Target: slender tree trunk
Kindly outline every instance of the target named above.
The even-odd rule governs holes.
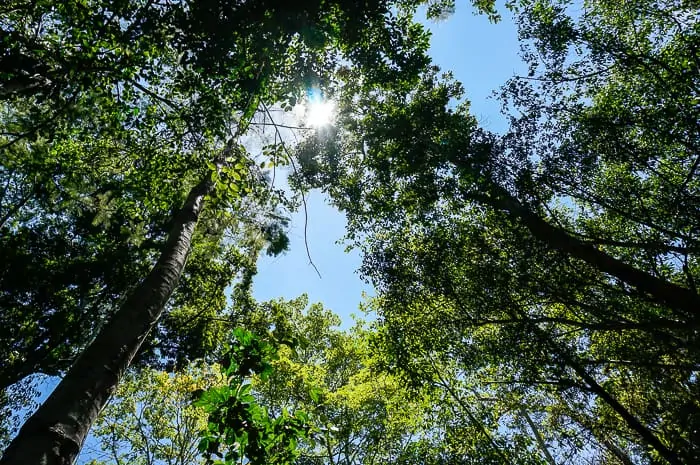
[[[623,465],[634,465],[634,463],[631,459],[628,454],[615,444],[610,439],[606,439],[602,441],[602,443],[610,453],[616,457]]]
[[[565,399],[561,397],[560,401],[566,406],[566,415],[585,429],[607,450],[620,461],[622,465],[634,465],[634,463],[627,453],[627,452],[615,444],[608,434],[597,429],[588,417],[580,412],[577,408],[571,407]]]
[[[551,465],[557,465],[555,460],[551,454],[547,446],[543,436],[540,431],[538,426],[534,422],[525,407],[520,408],[520,414],[524,417],[534,436],[540,450],[544,456],[547,462]]]
[[[597,396],[611,407],[625,422],[630,429],[634,431],[666,460],[673,465],[683,465],[683,463],[677,454],[669,449],[653,432],[644,425],[626,408],[611,394],[604,388],[578,363],[566,354],[561,354],[566,362]]]
[[[535,238],[543,242],[553,249],[561,251],[571,256],[581,260],[602,272],[615,277],[637,289],[641,294],[649,296],[652,300],[667,306],[672,309],[683,318],[696,317],[700,312],[700,296],[696,293],[689,289],[652,275],[618,259],[573,236],[563,229],[551,224],[522,204],[501,187],[493,185],[491,191],[491,195],[475,194],[467,194],[469,198],[492,207],[506,212],[513,217],[519,219]]]
[[[622,418],[630,430],[633,431],[662,457],[672,465],[684,465],[679,456],[665,445],[655,434],[624,406],[613,395],[597,382],[595,378],[586,370],[568,348],[558,343],[535,324],[530,324],[530,331],[546,344],[551,352],[562,360],[565,365],[569,367],[588,385],[589,389]],[[521,309],[511,313],[513,317],[520,316],[525,322],[528,318]]]
[[[25,423],[0,460],[0,465],[71,465],[77,456],[92,424],[116,388],[119,381],[151,330],[160,318],[166,303],[177,285],[190,248],[192,236],[205,201],[205,196],[213,190],[213,182],[208,177],[191,190],[184,205],[175,216],[168,240],[157,263],[148,275],[124,302],[120,309],[85,350],[45,402]]]

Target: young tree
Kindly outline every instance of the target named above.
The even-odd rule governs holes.
[[[173,374],[151,370],[129,373],[120,385],[116,395],[101,414],[92,433],[100,442],[101,450],[87,450],[85,455],[100,458],[91,460],[90,464],[119,463],[185,465],[195,463],[213,463],[215,458],[223,458],[226,463],[234,464],[243,461],[253,464],[274,463],[292,463],[297,454],[295,443],[307,434],[310,428],[307,424],[303,412],[270,416],[251,394],[250,376],[258,375],[266,379],[272,369],[271,363],[275,356],[275,347],[247,331],[235,329],[227,344],[220,364],[209,365],[198,361]]]
[[[203,408],[192,405],[198,392],[227,384],[219,366],[209,366],[200,362],[190,364],[182,370],[172,374],[151,369],[128,373],[120,384],[113,398],[100,414],[91,434],[99,445],[100,451],[86,450],[87,455],[100,457],[95,463],[159,465],[185,465],[204,462],[198,447],[200,434],[207,426],[207,415]]]

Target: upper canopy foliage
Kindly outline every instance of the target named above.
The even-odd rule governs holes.
[[[465,371],[503,384],[497,389],[478,377],[474,389],[532,402],[537,415],[554,425],[571,424],[576,436],[595,445],[591,452],[604,457],[662,458],[676,464],[698,461],[697,341],[700,265],[698,260],[700,199],[698,133],[700,82],[698,2],[592,1],[582,5],[556,0],[518,2],[516,10],[530,75],[512,79],[502,89],[503,102],[513,113],[510,130],[502,135],[482,131],[469,113],[459,84],[435,70],[425,71],[420,84],[410,88],[374,91],[345,99],[337,138],[311,137],[299,151],[305,164],[298,181],[324,186],[349,218],[349,236],[365,253],[363,271],[381,292],[377,307],[396,355],[395,365],[424,380],[427,354],[457,363]],[[549,440],[564,447],[563,430],[547,432]]]
[[[312,417],[326,423],[324,459],[310,441],[306,451],[313,460],[395,461],[529,463],[595,460],[602,463],[697,463],[700,405],[698,398],[700,239],[700,3],[696,1],[523,0],[509,3],[517,19],[529,75],[514,77],[500,91],[511,125],[504,135],[479,129],[458,82],[429,64],[427,31],[411,17],[423,3],[432,18],[452,10],[453,1],[182,1],[81,0],[62,2],[12,0],[0,6],[0,251],[0,358],[9,362],[0,369],[0,388],[36,372],[61,374],[150,267],[164,242],[172,217],[192,187],[210,175],[217,185],[192,246],[189,267],[141,361],[172,366],[215,353],[233,320],[266,330],[273,324],[276,338],[296,348],[282,351],[274,384],[260,384],[260,396],[281,409],[288,403],[313,408]],[[348,337],[329,329],[333,319],[316,306],[302,317],[301,302],[256,307],[248,293],[257,255],[266,245],[277,252],[285,247],[283,210],[291,204],[267,179],[264,167],[292,161],[277,132],[261,156],[242,148],[218,166],[214,155],[254,126],[259,112],[269,118],[269,105],[294,106],[313,85],[338,101],[337,127],[313,133],[296,148],[295,186],[324,188],[348,217],[350,239],[366,253],[362,271],[378,289],[379,335]],[[427,395],[411,404],[413,412],[403,411],[399,396]],[[232,310],[228,313],[225,290],[238,277]],[[497,20],[493,1],[471,2]],[[383,353],[373,360],[369,340]],[[347,451],[362,443],[365,455]]]
[[[0,387],[8,386],[33,373],[61,374],[148,270],[163,246],[173,213],[181,205],[189,189],[211,173],[214,156],[231,136],[244,134],[258,113],[272,104],[295,104],[311,85],[324,87],[332,80],[341,81],[341,71],[351,65],[367,86],[409,85],[426,62],[427,32],[409,19],[421,0],[383,1],[282,2],[277,0],[252,2],[204,1],[165,2],[120,0],[70,1],[62,2],[11,0],[0,5],[0,187],[0,246],[4,255],[0,269],[0,357],[7,362],[0,371]],[[288,206],[266,177],[256,153],[241,152],[216,174],[217,190],[195,238],[188,268],[168,314],[141,360],[181,363],[215,349],[223,325],[212,323],[226,308],[225,290],[237,276],[249,287],[258,251],[268,243],[276,253],[284,248],[282,211]],[[274,156],[262,166],[281,161]]]

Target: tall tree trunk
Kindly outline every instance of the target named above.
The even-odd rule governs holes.
[[[588,386],[591,392],[604,402],[621,417],[631,431],[635,432],[643,440],[671,465],[684,465],[678,455],[670,449],[657,437],[655,433],[640,421],[637,417],[618,401],[616,397],[598,383],[594,377],[581,365],[576,356],[569,348],[556,341],[535,324],[528,324],[530,331],[549,348],[552,354],[561,359],[564,364],[572,369]],[[519,317],[524,321],[529,320],[522,308],[510,313],[513,318]]]
[[[523,205],[500,186],[491,185],[489,195],[466,193],[467,198],[505,212],[520,221],[531,233],[534,237],[553,249],[559,250],[592,266],[599,271],[615,277],[637,289],[639,293],[675,311],[677,315],[685,319],[697,317],[700,312],[700,295],[689,289],[650,274],[618,259],[573,236],[565,230],[550,223]],[[458,166],[465,164],[459,161]]]
[[[664,458],[669,463],[673,465],[682,465],[683,463],[677,454],[669,449],[651,430],[644,425],[610,393],[595,380],[580,364],[567,354],[561,353],[562,356],[565,361],[584,382],[588,385],[591,390],[595,394],[612,408],[625,422],[630,429],[635,432]]]
[[[159,260],[149,274],[128,297],[120,309],[85,350],[45,402],[25,423],[0,460],[0,465],[71,465],[77,456],[92,424],[116,388],[118,383],[146,338],[159,319],[167,301],[176,287],[188,255],[194,230],[205,202],[205,196],[212,191],[214,184],[209,176],[191,190],[184,205],[173,218],[173,226]]]

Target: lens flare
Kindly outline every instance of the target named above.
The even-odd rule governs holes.
[[[320,90],[318,89],[310,89],[307,93],[308,101],[306,104],[306,113],[305,118],[308,125],[312,127],[318,128],[323,126],[332,124],[335,113],[335,104],[333,101],[324,99]]]
[[[321,127],[332,123],[335,111],[335,107],[334,103],[330,101],[320,102],[310,103],[308,106],[306,120],[307,124],[312,127]]]

